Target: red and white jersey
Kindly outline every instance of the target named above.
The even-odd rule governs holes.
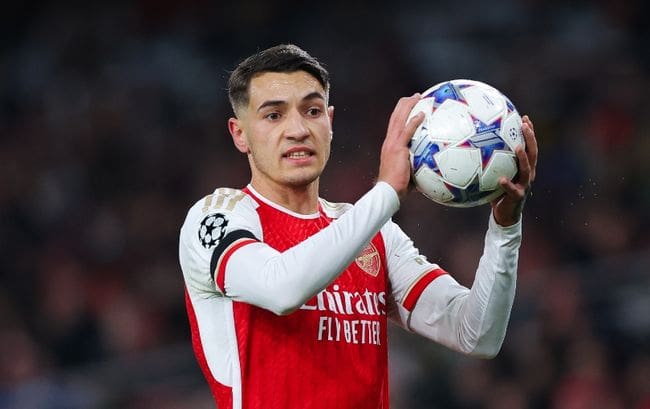
[[[256,272],[249,269],[261,269],[256,254],[262,256],[271,249],[281,253],[311,238],[354,207],[348,204],[333,204],[321,199],[318,213],[307,215],[297,214],[267,200],[249,186],[242,190],[220,188],[191,207],[181,231],[180,259],[186,285],[186,299],[195,353],[220,409],[243,408],[285,409],[294,408],[351,409],[388,408],[387,317],[408,328],[409,313],[426,287],[445,272],[422,257],[409,239],[393,221],[386,222],[370,241],[362,242],[350,261],[333,280],[321,287],[295,311],[287,315],[280,315],[260,307],[273,303],[273,299],[290,294],[303,284],[295,283],[277,293],[250,290],[258,287]],[[330,243],[320,241],[310,259],[300,259],[301,265],[284,265],[285,269],[314,267],[313,274],[319,274],[318,267],[324,263],[339,263],[342,257],[334,244],[335,234]],[[238,275],[245,276],[249,283],[238,281]],[[276,279],[264,276],[258,280]]]

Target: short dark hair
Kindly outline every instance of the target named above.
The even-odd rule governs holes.
[[[289,73],[302,70],[313,76],[323,87],[327,94],[329,90],[329,74],[322,64],[315,58],[294,44],[282,44],[263,50],[252,55],[240,62],[230,76],[228,83],[228,94],[231,105],[236,114],[236,108],[249,104],[249,87],[252,77],[265,72],[274,72]]]

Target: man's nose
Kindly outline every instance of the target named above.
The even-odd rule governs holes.
[[[284,132],[285,137],[292,139],[298,140],[302,140],[309,136],[309,130],[305,123],[305,119],[298,113],[293,113],[288,116],[286,123],[286,126]]]

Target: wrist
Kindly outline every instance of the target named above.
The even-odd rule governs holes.
[[[518,223],[521,219],[521,214],[520,214],[516,217],[503,217],[496,214],[493,214],[494,219],[496,223],[497,224],[502,227],[509,227],[514,225]]]
[[[493,210],[491,216],[491,218],[496,225],[503,229],[510,228],[520,223],[522,218],[522,214],[520,213],[506,217]]]

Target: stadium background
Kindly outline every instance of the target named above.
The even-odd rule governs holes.
[[[392,397],[394,409],[445,408],[650,409],[650,138],[650,47],[647,3],[640,1],[516,1],[360,2],[315,3],[250,1],[227,5],[204,1],[137,1],[112,4],[12,2],[2,7],[0,26],[0,408],[213,408],[209,391],[191,353],[177,253],[177,231],[190,204],[217,186],[242,186],[248,179],[247,162],[233,149],[225,124],[230,113],[225,88],[228,71],[245,55],[279,42],[294,42],[325,62],[331,72],[336,113],[333,155],[322,181],[322,195],[333,201],[353,201],[371,186],[387,119],[396,99],[446,79],[465,77],[485,81],[504,91],[521,111],[533,117],[541,150],[535,192],[526,209],[517,298],[502,354],[492,361],[467,359],[393,328],[391,351]],[[423,252],[470,286],[486,225],[488,207],[464,210],[442,208],[413,193],[395,217]]]

